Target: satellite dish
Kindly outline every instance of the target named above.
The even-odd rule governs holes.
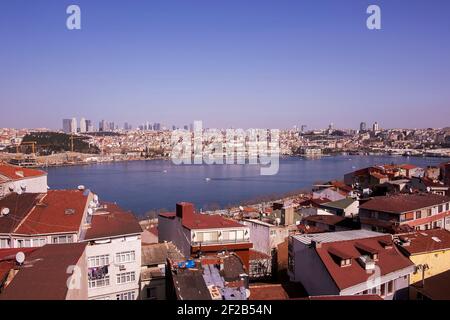
[[[79,191],[83,191],[85,188],[85,186],[83,185],[79,185],[78,188]]]
[[[16,262],[21,265],[25,260],[25,254],[22,252],[18,252],[16,255]]]
[[[239,210],[242,211],[245,209],[241,206],[239,206]]]
[[[10,213],[10,209],[5,207],[6,208],[2,208],[1,212],[1,216],[5,216],[9,214]]]
[[[250,297],[251,293],[252,292],[248,289],[245,290],[246,294],[246,298],[248,299]]]

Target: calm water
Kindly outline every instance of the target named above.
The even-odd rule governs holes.
[[[296,158],[286,158],[281,160],[279,173],[274,176],[261,176],[259,166],[253,165],[185,165],[181,166],[173,165],[171,161],[138,161],[67,167],[48,168],[49,187],[53,189],[72,189],[80,185],[84,185],[99,195],[100,199],[116,202],[125,208],[131,210],[137,214],[143,214],[149,210],[162,208],[173,210],[176,202],[187,201],[195,203],[198,208],[202,207],[206,209],[212,205],[224,206],[256,198],[262,195],[282,194],[292,191],[308,188],[316,182],[334,179],[342,179],[344,174],[369,165],[389,163],[410,163],[421,166],[440,164],[444,159],[434,158],[375,156],[337,156],[311,160]]]

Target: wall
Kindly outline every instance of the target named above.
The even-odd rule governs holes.
[[[73,288],[69,288],[66,296],[66,300],[88,300],[88,287],[87,268],[86,251],[84,251],[82,255],[78,261],[74,270],[74,274],[72,275],[74,282],[73,281],[74,286]]]
[[[139,295],[139,282],[141,266],[141,241],[140,236],[129,236],[127,237],[119,237],[111,239],[111,243],[88,245],[86,248],[86,252],[87,258],[99,255],[109,254],[110,265],[109,263],[108,273],[110,277],[110,285],[104,287],[88,289],[89,298],[91,299],[108,297],[114,301],[116,298],[115,293],[131,291],[135,291],[135,299],[138,299]],[[116,253],[123,252],[126,251],[135,251],[135,261],[128,263],[120,263],[125,266],[125,270],[121,271],[119,269],[119,265],[116,261]],[[135,271],[135,281],[130,283],[122,284],[117,284],[116,274],[126,272],[131,272]]]
[[[443,272],[450,270],[450,250],[443,250],[434,252],[409,256],[410,260],[417,266],[423,264],[427,264],[429,267],[429,269],[425,271],[425,279]],[[411,274],[411,283],[415,283],[422,280],[422,271],[417,271],[419,272]]]

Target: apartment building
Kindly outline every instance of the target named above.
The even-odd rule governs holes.
[[[368,230],[391,233],[396,233],[395,228],[404,226],[416,230],[427,230],[435,228],[444,228],[450,230],[450,197],[440,195],[425,193],[420,193],[416,194],[400,194],[391,196],[375,197],[360,205],[359,215],[362,228]]]
[[[141,263],[141,227],[133,214],[124,211],[114,203],[101,203],[96,195],[90,191],[80,188],[80,190],[51,190],[44,194],[21,194],[13,193],[0,200],[0,208],[9,209],[4,211],[9,213],[0,216],[0,243],[3,248],[26,248],[41,247],[47,244],[86,243],[87,279],[88,299],[105,299],[134,300],[139,298],[139,282]]]
[[[173,242],[182,254],[186,257],[194,256],[202,254],[206,255],[224,251],[231,252],[235,252],[242,260],[244,265],[248,270],[249,264],[249,249],[253,246],[250,240],[250,232],[249,227],[230,219],[225,218],[219,215],[198,214],[194,210],[194,206],[192,203],[183,202],[176,204],[176,213],[161,213],[159,216],[158,230],[159,242]]]
[[[47,184],[47,173],[43,171],[34,169],[24,168],[3,163],[0,163],[0,199],[10,193],[43,193],[47,192],[48,187]]]
[[[87,269],[85,253],[86,243],[69,243],[71,244],[48,245],[39,248],[17,249],[0,249],[0,300],[86,300],[88,296],[87,283]],[[22,254],[23,261],[18,258],[17,254]]]
[[[414,264],[397,250],[392,240],[392,236],[364,230],[336,232],[308,235],[297,235],[289,237],[289,262],[288,271],[291,281],[300,282],[310,296],[322,296],[333,295],[346,296],[376,294],[386,300],[397,299],[404,299],[408,297],[409,276],[414,270]]]

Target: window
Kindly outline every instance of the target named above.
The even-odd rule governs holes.
[[[26,248],[30,248],[32,246],[31,243],[31,239],[25,239],[24,242],[24,247]]]
[[[42,238],[40,239],[35,239],[33,240],[34,246],[39,247],[41,247],[45,245],[46,243],[46,239]]]
[[[447,203],[446,206],[446,211],[449,211],[450,209],[450,203]]]
[[[121,284],[128,283],[135,281],[135,272],[127,272],[123,273],[117,274],[117,284]]]
[[[107,275],[102,278],[98,279],[89,280],[89,288],[96,288],[108,286],[110,285],[110,279],[109,275]]]
[[[125,252],[121,252],[116,254],[116,262],[119,263],[125,263],[134,262],[135,260],[135,251],[127,251]]]
[[[383,297],[386,295],[386,284],[384,283],[382,284],[381,285],[380,292],[380,296]]]
[[[415,219],[421,219],[422,217],[421,211],[416,211],[416,215]]]
[[[99,267],[109,265],[109,255],[99,255],[97,256],[89,257],[88,260],[88,268]]]
[[[427,209],[427,215],[428,217],[432,215],[432,209],[430,208],[431,209]]]
[[[56,236],[52,238],[52,243],[55,244],[59,244],[72,243],[73,241],[73,236],[71,235],[66,235],[62,236]]]
[[[438,212],[440,213],[444,211],[443,209],[443,205],[439,205],[438,208]]]
[[[351,259],[342,259],[341,262],[341,267],[343,267],[350,266],[351,264]]]
[[[131,292],[127,292],[121,293],[116,295],[116,299],[119,300],[135,300],[135,292],[133,291],[129,291]]]
[[[1,240],[0,238],[0,248],[10,248],[10,239],[6,238],[2,238]]]
[[[394,292],[394,283],[393,281],[389,281],[387,284],[387,295],[392,295]]]

